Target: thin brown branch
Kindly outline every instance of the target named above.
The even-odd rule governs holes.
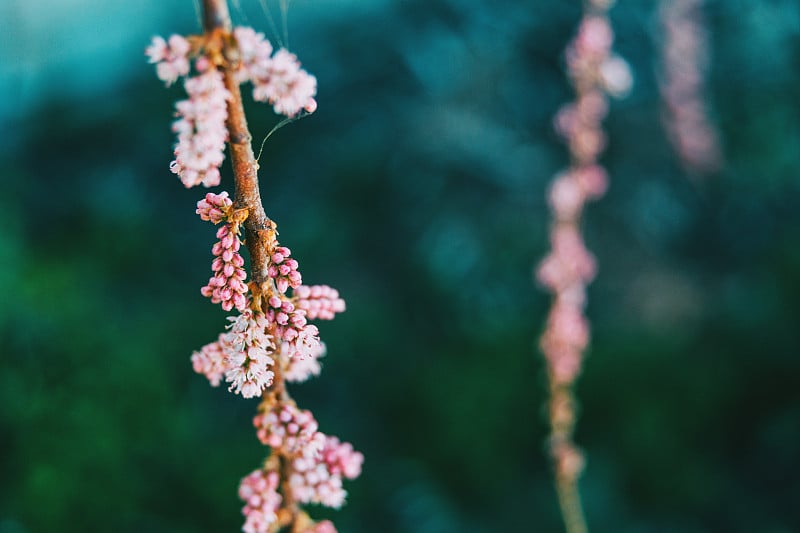
[[[234,203],[236,209],[246,209],[248,215],[243,224],[245,231],[245,238],[251,261],[251,278],[258,287],[267,280],[267,271],[270,248],[275,235],[273,222],[266,216],[261,199],[258,178],[258,164],[251,145],[252,138],[247,125],[240,89],[235,74],[238,58],[224,50],[225,59],[219,67],[223,75],[226,88],[231,95],[227,108],[228,116],[226,124],[229,132],[229,143],[235,183]],[[208,36],[220,33],[228,37],[231,27],[231,21],[226,0],[204,0],[204,28]]]

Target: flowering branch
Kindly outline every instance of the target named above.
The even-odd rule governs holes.
[[[723,159],[718,134],[709,117],[709,110],[704,100],[706,71],[709,63],[708,37],[703,20],[702,0],[661,0],[659,11],[662,31],[660,91],[662,96],[664,113],[663,120],[671,142],[684,168],[691,173],[698,175],[709,174],[719,170],[723,163]]]
[[[630,90],[632,79],[627,62],[610,52],[614,37],[606,13],[612,2],[608,0],[593,0],[585,4],[584,13],[577,33],[566,49],[567,68],[575,93],[575,100],[561,108],[555,118],[556,130],[567,140],[572,164],[554,178],[549,191],[549,202],[554,218],[550,231],[551,251],[538,266],[537,279],[554,297],[540,345],[547,364],[549,385],[550,453],[554,463],[556,488],[567,533],[585,533],[587,529],[577,484],[584,465],[584,456],[572,441],[576,418],[573,385],[580,372],[585,351],[589,342],[589,325],[584,313],[586,302],[586,286],[594,278],[596,270],[595,259],[583,243],[580,226],[584,203],[602,197],[607,187],[607,174],[597,161],[607,142],[600,123],[607,112],[607,95],[623,96]]]
[[[220,226],[213,249],[212,276],[200,292],[227,311],[236,309],[240,314],[229,317],[227,330],[192,355],[193,370],[206,376],[213,387],[224,380],[229,383],[229,390],[245,398],[262,397],[254,423],[259,440],[271,449],[262,467],[243,478],[238,492],[244,503],[245,533],[336,533],[331,521],[314,522],[301,508],[301,504],[315,503],[337,508],[344,504],[343,478],[354,479],[360,474],[363,457],[349,444],[320,432],[311,411],[300,410],[287,391],[286,382],[301,382],[320,373],[325,347],[319,338],[319,329],[308,320],[329,320],[346,307],[336,290],[324,285],[303,286],[298,263],[289,249],[279,244],[276,224],[267,217],[261,200],[258,179],[259,166],[253,152],[239,84],[252,82],[254,100],[269,102],[277,113],[293,117],[303,110],[311,114],[316,108],[316,79],[300,68],[296,56],[283,49],[275,51],[263,35],[249,28],[233,28],[225,0],[204,0],[204,35],[185,38],[173,34],[168,41],[156,36],[146,52],[156,67],[158,77],[168,85],[183,77],[189,99],[178,102],[173,130],[179,135],[171,168],[186,187],[218,185],[226,140],[230,147],[235,187],[233,200],[227,192],[209,193],[196,206],[201,219]],[[240,251],[244,242],[250,256],[250,283]]]

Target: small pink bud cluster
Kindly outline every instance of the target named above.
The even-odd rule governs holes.
[[[611,48],[614,38],[614,34],[607,17],[603,14],[591,14],[585,16],[582,20],[577,33],[567,50],[566,55],[567,64],[570,74],[577,84],[589,84],[594,85],[608,94],[617,97],[623,97],[630,91],[633,81],[630,69],[624,59],[612,53]]]
[[[576,102],[564,105],[557,114],[554,121],[556,131],[568,142],[570,150],[578,162],[588,164],[596,159],[605,148],[607,143],[606,136],[600,126],[608,111],[608,103],[602,92],[593,89],[579,96]]]
[[[191,359],[194,371],[207,377],[211,385],[214,387],[218,386],[222,377],[225,373],[227,366],[225,353],[223,346],[225,334],[220,334],[218,341],[210,343],[202,347],[200,351],[196,351],[192,354]]]
[[[614,35],[606,16],[602,14],[592,14],[584,16],[575,37],[568,47],[566,54],[568,70],[575,86],[580,88],[575,102],[564,106],[556,116],[555,125],[558,132],[568,141],[570,150],[577,161],[581,164],[588,164],[595,160],[606,147],[606,137],[600,125],[608,110],[606,95],[617,97],[625,96],[631,88],[633,79],[626,61],[611,53]]]
[[[579,216],[586,202],[600,198],[605,193],[608,183],[607,175],[603,167],[595,164],[571,169],[556,176],[551,185],[548,198],[550,206],[557,220],[573,220]]]
[[[145,51],[150,63],[155,63],[157,76],[161,80],[168,86],[175,82],[180,76],[185,76],[189,73],[190,67],[188,56],[192,45],[183,37],[179,35],[172,35],[167,42],[160,36],[153,37],[151,45]]]
[[[242,531],[246,533],[265,533],[272,531],[271,527],[277,520],[277,512],[282,502],[282,496],[277,492],[281,478],[278,473],[274,471],[266,472],[262,470],[256,470],[241,480],[239,491],[239,496],[245,503],[242,512],[246,519]]]
[[[547,320],[547,326],[541,340],[541,347],[549,363],[551,378],[554,383],[561,385],[568,385],[573,383],[581,369],[583,353],[589,343],[589,323],[583,315],[582,305],[575,305],[568,300],[557,298],[552,307]]]
[[[172,129],[178,136],[178,143],[175,149],[175,159],[170,165],[170,169],[174,174],[178,174],[185,187],[189,188],[201,184],[207,187],[219,185],[220,181],[219,168],[224,159],[224,150],[228,135],[225,123],[227,116],[227,101],[231,96],[224,85],[222,74],[211,65],[207,58],[202,56],[197,59],[195,65],[200,74],[186,79],[184,85],[189,98],[176,103],[178,119],[173,123]]]
[[[660,12],[663,34],[660,89],[665,107],[665,120],[670,139],[684,166],[689,171],[699,173],[709,173],[718,169],[723,161],[717,132],[710,120],[705,98],[705,77],[708,61],[708,37],[704,26],[702,14],[702,0],[672,0],[661,2]]]
[[[322,453],[316,457],[301,456],[295,459],[292,464],[294,471],[289,481],[294,497],[302,503],[318,503],[329,507],[338,508],[344,503],[347,493],[342,487],[342,478],[354,479],[360,475],[363,461],[363,455],[353,450],[352,446],[347,443],[340,443],[336,437],[327,437]]]
[[[337,437],[330,436],[326,439],[322,454],[322,461],[327,464],[331,473],[335,475],[341,475],[348,479],[354,479],[360,475],[364,458],[362,454],[354,450],[353,446],[349,443],[341,443]]]
[[[596,263],[594,257],[585,247],[578,228],[571,224],[556,224],[551,231],[551,251],[540,264],[537,274],[537,278],[541,284],[551,290],[557,297],[566,296],[571,301],[577,301],[573,295],[577,292],[583,293],[585,287],[593,278],[596,272]]]
[[[240,82],[250,81],[253,85],[253,100],[272,103],[276,113],[291,117],[304,110],[310,113],[316,109],[317,104],[314,98],[317,88],[317,79],[303,70],[295,55],[284,49],[280,49],[272,57],[273,47],[262,33],[257,33],[251,28],[237,27],[234,31],[240,54],[240,69],[238,76]]]
[[[230,383],[229,390],[246,398],[260,396],[264,390],[273,383],[274,373],[270,368],[276,363],[270,355],[275,353],[275,346],[271,337],[267,332],[269,324],[264,314],[247,309],[238,316],[228,318],[232,323],[229,327],[229,332],[223,336],[222,348],[226,355],[226,381]]]
[[[238,233],[238,227],[231,224],[224,224],[217,232],[218,241],[212,248],[212,253],[215,257],[212,266],[213,275],[206,286],[201,288],[201,294],[211,299],[212,303],[219,303],[224,310],[229,311],[234,307],[240,311],[244,311],[248,304],[247,294],[248,288],[245,282],[246,276],[243,257],[238,253],[242,243]]]
[[[293,294],[296,299],[297,308],[303,309],[306,313],[306,317],[310,320],[318,319],[329,320],[333,319],[337,313],[345,312],[345,301],[340,298],[337,290],[325,285],[319,285],[307,286],[301,285],[295,289]]]
[[[210,192],[206,194],[205,198],[197,203],[196,213],[200,216],[201,220],[208,221],[218,224],[226,219],[232,207],[232,202],[227,192],[224,191],[218,195]]]
[[[298,358],[317,357],[321,347],[318,328],[308,323],[304,311],[296,307],[290,300],[281,298],[273,295],[268,301],[270,308],[267,312],[267,316],[270,321],[275,323],[275,331],[277,336],[285,342],[288,356],[292,358]]]
[[[284,403],[256,416],[253,421],[259,440],[264,444],[278,450],[286,456],[304,455],[316,456],[321,450],[326,441],[324,435],[318,432],[318,424],[310,411],[298,409],[293,403]]]
[[[289,287],[295,289],[301,285],[302,281],[302,277],[298,269],[298,262],[294,259],[290,257],[291,251],[285,247],[277,247],[271,256],[271,260],[268,269],[268,276],[274,280],[276,287],[281,294],[285,294]]]

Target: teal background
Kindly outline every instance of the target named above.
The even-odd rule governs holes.
[[[553,114],[571,97],[560,56],[580,17],[579,2],[494,0],[295,0],[288,9],[289,46],[319,80],[318,112],[277,132],[265,145],[261,176],[265,207],[299,261],[306,283],[327,283],[341,290],[349,311],[320,328],[329,349],[322,377],[291,389],[301,406],[312,409],[324,430],[353,443],[366,455],[363,476],[347,484],[349,503],[340,513],[312,508],[312,515],[333,517],[342,533],[561,531],[545,450],[544,368],[536,347],[549,299],[532,281],[532,268],[547,250],[546,185],[567,162],[567,152],[550,127]],[[198,32],[192,2],[130,2],[7,0],[0,7],[0,181],[3,190],[0,266],[0,532],[90,531],[151,532],[236,531],[242,523],[236,486],[265,456],[250,423],[257,404],[213,388],[191,370],[189,354],[218,335],[226,314],[198,294],[208,277],[213,230],[193,213],[203,189],[185,190],[167,168],[172,156],[171,116],[182,87],[165,90],[142,54],[152,35]],[[600,267],[588,301],[594,342],[577,390],[582,403],[577,439],[589,457],[582,486],[588,520],[597,532],[800,532],[800,75],[800,4],[793,0],[715,0],[705,6],[714,58],[708,80],[712,118],[720,129],[727,165],[718,175],[696,180],[682,172],[661,125],[656,79],[659,40],[655,2],[620,0],[612,12],[618,50],[632,65],[636,82],[629,98],[613,103],[606,124],[611,143],[603,159],[613,182],[607,196],[587,209],[584,233]],[[258,1],[242,0],[233,17],[283,40],[279,8],[271,2],[277,35]],[[278,120],[269,108],[247,100],[248,117],[257,143]],[[223,187],[233,187],[226,162]]]

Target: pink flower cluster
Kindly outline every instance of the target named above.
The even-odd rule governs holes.
[[[630,90],[633,80],[628,64],[620,57],[612,53],[611,48],[614,39],[614,35],[607,17],[602,14],[589,14],[582,19],[578,32],[568,48],[566,54],[567,65],[571,76],[576,84],[589,84],[594,85],[608,94],[617,97],[625,96]]]
[[[195,372],[205,375],[213,387],[218,386],[223,375],[230,384],[230,390],[247,398],[261,395],[264,390],[272,384],[274,373],[270,368],[276,363],[272,357],[276,348],[267,330],[268,324],[263,314],[247,310],[237,317],[229,317],[230,324],[227,332],[220,334],[218,340],[202,347],[200,351],[194,352],[191,358]]]
[[[197,203],[196,213],[200,216],[201,220],[208,221],[218,224],[226,219],[232,207],[232,202],[227,192],[224,191],[218,195],[210,192],[206,194],[205,198]]]
[[[211,385],[214,387],[218,386],[227,368],[225,352],[223,346],[225,334],[220,334],[218,341],[210,343],[202,347],[200,351],[196,351],[192,354],[191,359],[194,371],[207,377]]]
[[[566,139],[573,157],[581,164],[591,164],[606,147],[606,137],[600,125],[608,110],[606,95],[621,97],[628,93],[632,85],[632,76],[626,61],[610,52],[613,41],[613,32],[606,17],[599,14],[585,15],[582,20],[576,36],[567,48],[566,54],[568,70],[575,86],[580,88],[575,102],[563,106],[556,116],[555,121],[556,130]]]
[[[179,177],[186,188],[202,184],[208,188],[220,184],[219,168],[224,158],[224,149],[228,134],[225,124],[227,117],[227,102],[231,97],[224,84],[223,77],[206,56],[200,54],[195,61],[196,76],[186,78],[184,85],[189,98],[176,104],[178,118],[171,128],[179,136],[170,170]],[[233,31],[239,51],[239,69],[237,76],[238,83],[253,82],[253,99],[271,103],[276,113],[292,117],[302,110],[312,113],[316,108],[317,79],[302,68],[295,55],[282,48],[273,54],[273,47],[262,33],[256,33],[252,28],[238,27]],[[193,50],[188,40],[178,35],[172,35],[168,41],[156,36],[145,52],[151,62],[156,64],[157,76],[169,86],[182,76],[188,76],[190,72],[189,53]]]
[[[557,299],[564,299],[582,305],[583,297],[577,297],[576,293],[583,294],[586,286],[594,277],[596,270],[596,264],[593,256],[586,248],[577,227],[571,224],[556,224],[550,232],[552,250],[542,261],[537,272],[537,277],[540,283],[554,293]]]
[[[557,220],[574,220],[579,217],[586,202],[600,198],[606,191],[608,184],[608,178],[605,170],[600,165],[590,164],[582,167],[573,168],[556,176],[550,187],[548,198],[549,204]]]
[[[175,82],[180,76],[185,76],[189,73],[190,67],[188,56],[192,45],[183,37],[179,35],[172,35],[167,42],[160,36],[153,37],[151,45],[145,51],[150,63],[155,63],[157,76],[161,80],[168,86]]]
[[[277,348],[270,349],[270,354],[276,354],[284,363],[284,380],[291,382],[302,382],[321,373],[319,359],[325,355],[325,345],[320,341],[318,327],[308,323],[309,319],[332,319],[336,314],[345,310],[345,303],[336,290],[326,285],[300,286],[301,278],[296,260],[289,258],[289,249],[277,246],[270,258],[268,272],[276,286],[280,283],[285,291],[294,286],[292,297],[277,291],[267,300],[265,313],[256,313],[256,319],[264,322],[258,329],[274,334]],[[243,258],[238,254],[241,244],[232,224],[227,222],[217,232],[219,240],[212,249],[215,258],[212,267],[215,274],[200,291],[227,310],[235,307],[246,317],[254,316],[248,309],[247,286],[244,282]],[[229,354],[223,362],[219,354],[226,353],[226,341],[231,334],[223,334],[217,343],[211,343],[192,355],[192,361],[196,372],[206,375],[213,385],[218,384],[222,374],[227,372],[231,366]],[[232,204],[226,192],[219,194],[209,193],[198,203],[197,212],[203,219],[218,223],[227,220]]]
[[[292,464],[294,472],[289,480],[293,495],[299,501],[303,503],[318,503],[329,507],[338,508],[344,503],[347,493],[342,487],[342,478],[354,479],[360,475],[363,461],[363,455],[355,451],[349,443],[340,443],[336,437],[327,437],[322,452],[317,456],[302,456],[295,458]]]
[[[303,382],[309,379],[310,377],[319,375],[321,372],[320,358],[325,356],[326,351],[325,344],[320,342],[316,350],[308,354],[308,356],[303,358],[297,357],[291,357],[291,348],[289,343],[282,343],[282,351],[285,357],[290,360],[284,375],[287,382]]]
[[[314,285],[312,286],[300,286],[295,289],[293,294],[296,300],[297,307],[304,310],[308,319],[312,320],[317,319],[330,320],[334,318],[337,313],[344,312],[346,307],[344,300],[340,298],[337,290],[325,285]]]
[[[708,110],[704,100],[705,84],[705,73],[708,61],[708,39],[702,19],[702,0],[671,0],[662,2],[660,12],[663,31],[661,92],[665,107],[665,120],[670,139],[686,169],[692,172],[709,173],[720,168],[722,157],[718,135],[708,116]]]
[[[259,440],[274,449],[278,449],[286,456],[304,455],[316,456],[321,450],[326,441],[324,435],[318,432],[318,424],[310,411],[298,409],[293,403],[285,403],[273,407],[267,411],[256,415],[253,421]]]
[[[316,109],[317,104],[314,98],[317,88],[317,79],[303,70],[295,55],[284,49],[280,49],[272,56],[273,47],[262,33],[256,33],[253,29],[245,27],[236,27],[234,33],[240,53],[240,70],[237,77],[241,82],[250,81],[253,85],[253,100],[272,103],[276,113],[291,117],[304,110],[310,113]]]
[[[218,241],[212,248],[212,253],[215,257],[212,263],[212,270],[214,274],[209,280],[208,284],[201,288],[201,294],[210,298],[212,303],[219,303],[225,311],[229,311],[235,307],[238,311],[244,311],[248,304],[247,294],[248,288],[245,282],[246,276],[243,257],[238,253],[242,244],[239,237],[238,226],[231,224],[224,224],[217,232]]]
[[[178,118],[173,124],[172,129],[178,136],[178,143],[175,149],[175,159],[170,165],[170,169],[174,174],[178,174],[184,186],[188,188],[201,184],[207,187],[219,185],[220,181],[219,168],[224,159],[224,150],[228,135],[225,123],[227,116],[227,102],[231,96],[224,85],[222,74],[211,65],[207,58],[200,56],[194,64],[199,73],[197,76],[186,78],[184,85],[189,99],[177,102],[176,106]]]
[[[277,521],[277,512],[282,502],[282,497],[277,491],[280,481],[279,473],[273,471],[265,472],[261,470],[256,470],[241,480],[239,491],[239,497],[246,503],[241,512],[246,517],[242,532],[247,533],[267,533],[272,525]]]
[[[264,314],[247,309],[238,316],[228,318],[232,323],[229,331],[224,337],[223,350],[226,356],[226,381],[230,383],[229,390],[246,398],[260,396],[264,390],[272,384],[275,373],[270,369],[275,363],[271,355],[275,353],[275,346],[271,337],[267,332],[269,324]]]

